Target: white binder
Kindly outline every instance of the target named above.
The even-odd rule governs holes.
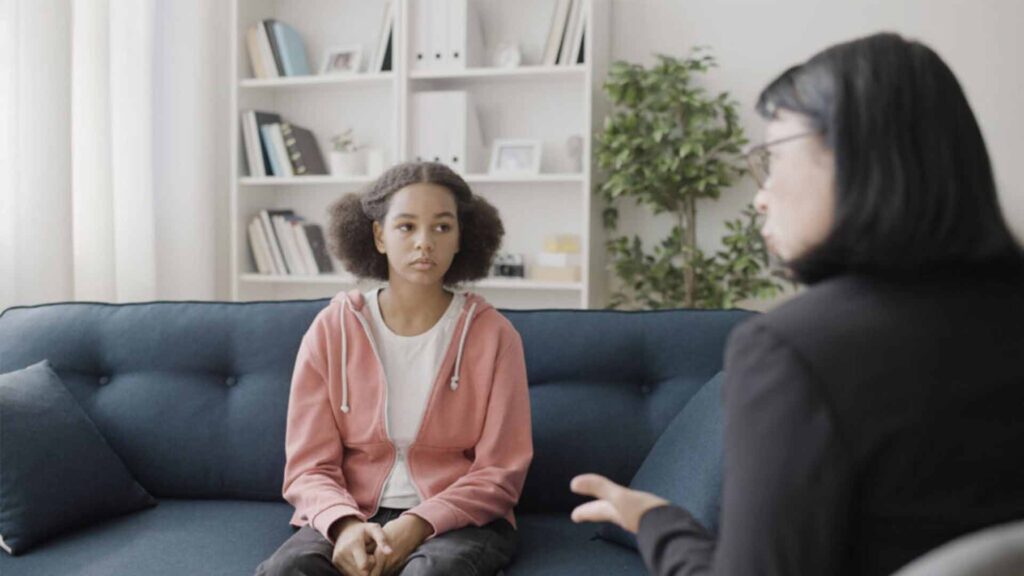
[[[445,155],[442,161],[455,171],[463,175],[482,171],[481,160],[483,156],[482,137],[479,122],[471,96],[468,92],[460,91],[446,93],[442,101],[444,116],[448,122]]]
[[[450,61],[448,54],[449,20],[448,14],[450,1],[446,0],[426,0],[430,10],[430,29],[429,54],[430,62],[427,68],[434,69],[449,69]]]
[[[447,4],[447,42],[446,57],[444,61],[445,68],[459,70],[482,66],[484,61],[482,32],[479,15],[472,0],[439,0]]]
[[[431,38],[432,6],[434,0],[411,0],[409,4],[412,8],[410,18],[412,37],[410,45],[409,65],[411,70],[422,70],[429,69],[432,59],[429,54]]]
[[[463,174],[482,171],[483,141],[479,121],[470,95],[463,91],[438,91],[415,93],[412,99],[412,115],[411,156],[413,160],[420,161],[440,162]]]
[[[440,162],[446,154],[446,132],[450,127],[450,123],[443,115],[443,98],[444,92],[421,92],[413,94],[411,105],[412,132],[410,142],[411,146],[410,155],[414,161]]]

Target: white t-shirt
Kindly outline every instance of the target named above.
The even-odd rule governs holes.
[[[407,509],[420,504],[420,497],[410,478],[406,458],[407,449],[415,439],[435,380],[454,332],[459,314],[465,302],[465,294],[456,293],[446,311],[434,326],[424,333],[414,336],[402,336],[394,333],[384,322],[378,299],[379,287],[364,294],[370,310],[370,324],[382,363],[387,384],[387,419],[390,438],[398,450],[396,462],[383,490],[381,507]]]

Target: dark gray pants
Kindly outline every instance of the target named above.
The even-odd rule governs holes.
[[[402,576],[448,575],[453,576],[493,576],[509,563],[516,549],[518,538],[515,530],[506,520],[498,520],[483,527],[469,526],[429,539],[411,554],[401,572]],[[340,573],[332,563],[333,545],[311,526],[307,525],[298,530],[269,558],[256,569],[256,576],[336,576]],[[404,511],[382,508],[368,521],[384,525],[397,518]]]

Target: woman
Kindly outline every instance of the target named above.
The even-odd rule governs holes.
[[[636,533],[645,562],[653,574],[887,575],[926,551],[969,531],[1024,516],[1024,468],[1019,461],[1024,431],[1024,260],[1001,215],[987,152],[975,118],[952,72],[930,48],[891,34],[880,34],[829,48],[774,80],[761,95],[756,109],[768,120],[766,142],[752,150],[751,161],[760,186],[754,205],[766,217],[762,232],[769,246],[810,289],[774,311],[745,323],[732,334],[726,351],[724,481],[720,534],[712,535],[685,511],[655,496],[625,489],[593,474],[574,478],[572,490],[598,498],[574,510],[574,521],[612,521]]]
[[[300,529],[257,569],[257,574],[435,575],[494,574],[510,561],[517,545],[513,514],[533,453],[524,355],[520,337],[508,320],[477,295],[450,291],[445,287],[486,276],[504,231],[496,209],[472,193],[463,179],[439,163],[405,163],[389,170],[363,195],[347,195],[332,207],[331,247],[354,275],[388,281],[385,287],[365,292],[341,293],[317,316],[302,342],[293,377],[287,424],[284,497],[296,507],[291,523]]]

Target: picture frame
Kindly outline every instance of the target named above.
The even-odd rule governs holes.
[[[516,175],[535,175],[540,173],[542,145],[540,140],[526,139],[500,139],[494,141],[490,161],[489,172],[493,174]]]
[[[320,71],[320,75],[348,75],[360,73],[362,67],[363,51],[361,45],[347,45],[345,46],[339,46],[329,47],[325,49],[322,63]]]

